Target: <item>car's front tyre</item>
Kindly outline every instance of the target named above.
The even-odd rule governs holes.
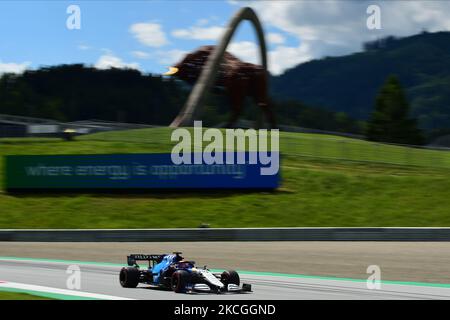
[[[226,290],[228,289],[228,285],[231,284],[238,286],[240,285],[240,279],[239,275],[236,271],[232,270],[227,270],[229,271],[224,271],[221,275],[220,281],[224,284]]]
[[[127,288],[136,288],[139,283],[139,270],[135,267],[123,267],[120,272],[119,278],[121,286]]]
[[[171,283],[171,287],[174,292],[179,293],[185,292],[187,284],[188,284],[189,280],[189,274],[187,271],[183,270],[177,270],[172,274]]]

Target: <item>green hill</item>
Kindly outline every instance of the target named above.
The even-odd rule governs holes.
[[[131,228],[196,227],[206,222],[212,227],[256,227],[345,226],[450,226],[450,199],[447,194],[450,187],[450,152],[401,147],[333,136],[309,134],[282,133],[280,142],[282,155],[281,163],[282,187],[274,192],[211,191],[132,194],[9,194],[0,191],[0,228]],[[70,154],[171,152],[170,128],[158,128],[93,134],[79,137],[72,143],[53,138],[0,139],[0,156],[11,154]],[[0,177],[3,177],[3,165],[0,161]]]
[[[301,64],[272,79],[272,93],[278,99],[294,99],[299,100],[308,105],[323,107],[336,112],[346,112],[352,117],[359,119],[366,119],[373,109],[374,99],[378,90],[390,74],[396,74],[404,88],[411,103],[412,116],[418,118],[420,127],[430,132],[445,132],[450,130],[450,32],[425,33],[398,39],[392,37],[365,44],[365,51],[338,57],[330,57]]]

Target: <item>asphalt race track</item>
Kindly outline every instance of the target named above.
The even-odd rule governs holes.
[[[90,293],[112,296],[117,298],[140,299],[241,299],[249,300],[256,299],[267,299],[271,300],[282,299],[414,299],[450,299],[450,287],[395,284],[382,284],[380,289],[367,289],[365,281],[321,279],[316,278],[279,276],[259,274],[241,274],[241,282],[252,284],[253,293],[243,294],[223,294],[219,295],[199,293],[189,294],[178,294],[168,291],[157,289],[152,289],[142,285],[135,289],[126,289],[121,287],[118,281],[118,272],[121,266],[104,264],[80,263],[81,277],[81,287],[80,291]],[[66,271],[71,262],[60,262],[32,260],[11,260],[0,258],[0,281],[19,283],[63,289],[67,289],[66,283],[68,276]]]

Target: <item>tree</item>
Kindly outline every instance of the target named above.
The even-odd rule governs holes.
[[[366,134],[368,139],[374,141],[379,141],[403,144],[407,144],[420,145],[424,143],[424,139],[420,131],[417,127],[417,123],[415,119],[409,118],[410,107],[400,83],[396,76],[388,76],[388,78],[379,92],[375,102],[375,109],[369,120]]]

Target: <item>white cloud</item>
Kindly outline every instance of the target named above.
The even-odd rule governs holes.
[[[118,57],[110,53],[108,53],[101,56],[100,57],[95,65],[96,69],[108,69],[112,68],[127,69],[125,68],[132,69],[139,69],[139,64],[137,63],[126,63],[121,59]]]
[[[246,62],[248,62],[256,64],[260,64],[259,49],[256,43],[249,41],[242,41],[238,42],[231,42],[226,50],[231,53],[240,59]]]
[[[137,23],[130,26],[129,30],[138,41],[143,44],[147,46],[154,47],[161,47],[169,43],[164,32],[160,24],[154,23]]]
[[[225,28],[220,26],[203,27],[197,26],[193,26],[186,29],[177,29],[171,32],[172,36],[183,39],[204,40],[217,40],[221,37],[224,32]]]
[[[79,47],[78,48],[79,50],[83,50],[83,51],[91,49],[91,47],[87,45],[81,44],[77,46]]]
[[[107,48],[102,48],[99,50],[106,54],[113,54],[111,49]]]
[[[312,58],[309,47],[305,42],[297,47],[279,46],[268,52],[268,62],[269,70],[272,74],[277,75],[281,73],[285,70],[291,67],[309,60]],[[240,59],[244,61],[256,64],[261,64],[259,49],[258,45],[254,42],[246,41],[241,41],[239,42],[233,42],[228,46],[227,51],[228,51]]]
[[[150,56],[150,54],[146,52],[140,51],[132,51],[131,54],[133,56],[140,59],[148,59]]]
[[[24,72],[27,68],[27,67],[31,65],[31,62],[15,63],[3,63],[0,59],[0,75],[4,74],[5,73],[10,73],[19,74]]]
[[[267,36],[267,41],[272,44],[282,44],[285,42],[285,38],[282,34],[278,33],[268,33]]]
[[[169,66],[174,64],[180,61],[188,52],[184,50],[174,49],[173,50],[163,51],[157,51],[156,54],[156,58],[160,64],[168,65]]]
[[[311,60],[313,57],[310,52],[310,49],[305,42],[297,47],[281,46],[276,47],[276,48],[268,53],[268,63],[270,72],[275,75],[279,75],[287,69],[297,65],[304,62]]]
[[[381,9],[381,30],[368,30],[366,24],[367,16],[366,9],[370,5],[375,3],[371,0],[349,1],[334,0],[330,1],[233,1],[232,3],[239,6],[250,6],[255,9],[265,27],[269,26],[274,27],[298,39],[300,46],[279,46],[269,53],[271,63],[276,65],[268,67],[274,71],[279,72],[279,70],[295,66],[299,61],[303,61],[307,58],[319,58],[326,56],[342,55],[361,50],[363,42],[372,40],[389,35],[400,36],[406,36],[419,33],[425,29],[431,32],[446,30],[450,30],[450,20],[447,15],[450,10],[450,1],[382,1],[377,3]]]
[[[199,19],[198,21],[197,19],[196,25],[200,26],[204,26],[208,24],[209,22],[209,20],[207,19]]]

